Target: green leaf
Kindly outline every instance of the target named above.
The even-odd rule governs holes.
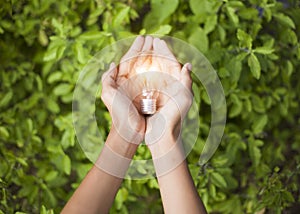
[[[259,115],[258,117],[254,119],[252,126],[252,129],[255,134],[258,134],[262,132],[264,128],[268,121],[268,116],[266,115]]]
[[[248,112],[251,112],[252,110],[252,104],[249,98],[246,98],[244,102],[245,107]]]
[[[253,52],[267,55],[273,53],[274,51],[274,49],[267,47],[258,47],[254,49]]]
[[[57,60],[61,59],[63,55],[66,48],[66,46],[64,45],[60,46],[57,48],[56,56],[56,60]]]
[[[56,171],[51,171],[47,173],[44,179],[45,179],[45,181],[49,182],[53,180],[58,176],[58,172]]]
[[[68,175],[70,175],[71,171],[71,161],[68,155],[64,155],[62,165],[63,163],[63,168],[65,173]]]
[[[61,55],[61,51],[64,50],[65,47],[60,46],[56,46],[48,50],[45,54],[43,59],[45,62],[53,60],[58,58],[57,56],[58,54],[56,53],[60,52]]]
[[[290,77],[294,70],[293,64],[292,64],[290,60],[287,60],[286,65],[286,73],[288,77]]]
[[[35,79],[36,79],[37,85],[37,87],[38,91],[42,91],[43,89],[43,83],[41,78],[39,78],[41,77],[37,75]]]
[[[233,104],[233,105],[230,109],[229,113],[229,117],[232,118],[238,116],[241,112],[243,108],[243,106],[242,101],[238,98],[236,94],[231,94],[230,99]]]
[[[208,14],[216,14],[216,13],[218,9],[222,4],[222,2],[218,1],[205,1],[193,0],[189,0],[189,4],[190,8],[195,15],[199,15],[204,16]]]
[[[241,18],[249,20],[253,20],[254,17],[258,17],[258,10],[255,8],[251,8],[247,7],[246,9],[246,7],[244,8],[239,10],[238,13]]]
[[[45,190],[45,196],[49,202],[50,206],[54,207],[54,205],[55,207],[57,203],[57,199],[51,190],[47,187]]]
[[[257,147],[261,146],[261,144],[256,142],[258,140],[252,139],[254,138],[249,138],[248,140],[249,144],[248,149],[249,147],[249,155],[254,166],[257,167],[259,165],[261,158],[261,152],[259,148]]]
[[[121,9],[116,15],[115,17],[114,15],[113,24],[111,24],[115,27],[116,27],[122,24],[126,18],[129,18],[129,14],[128,16],[130,8],[129,6],[126,7]]]
[[[293,29],[295,29],[295,24],[293,20],[288,16],[282,13],[277,13],[273,15],[275,19],[277,19],[279,22],[287,27],[289,27]]]
[[[253,40],[251,36],[244,31],[240,29],[238,29],[237,33],[237,37],[240,42],[240,47],[247,48],[250,50],[252,49],[252,42]]]
[[[230,7],[226,7],[226,11],[228,16],[233,23],[235,27],[236,26],[237,26],[239,22],[239,18],[236,13],[236,10],[234,8]]]
[[[72,85],[66,83],[62,83],[60,84],[54,88],[53,93],[58,96],[65,95],[70,93],[73,87]]]
[[[48,214],[47,211],[46,207],[43,205],[42,206],[40,212],[40,214]]]
[[[147,170],[145,169],[143,165],[139,164],[137,167],[137,171],[142,174],[147,174]]]
[[[212,183],[221,188],[226,188],[227,186],[227,184],[224,178],[220,173],[216,172],[212,172],[210,175],[210,176]]]
[[[89,14],[88,20],[87,21],[87,25],[90,25],[88,26],[95,24],[97,21],[99,17],[103,12],[105,10],[105,6],[103,5],[98,5],[98,8],[97,8]]]
[[[290,194],[292,193],[286,190],[285,189],[282,193],[282,197],[285,201],[290,202],[295,202],[295,200],[292,194]]]
[[[251,97],[251,102],[254,110],[259,113],[264,113],[266,110],[266,108],[263,101],[260,97],[255,94],[252,94]]]
[[[7,129],[5,127],[1,126],[0,127],[0,136],[1,138],[8,139],[9,137],[9,133]]]
[[[28,118],[26,120],[26,126],[29,133],[33,133],[33,123],[32,119]]]
[[[83,48],[82,43],[78,42],[76,42],[75,45],[75,53],[77,57],[77,59],[81,64],[82,62],[82,64],[86,62]]]
[[[88,31],[82,34],[77,38],[80,40],[85,40],[83,41],[94,40],[101,39],[103,36],[104,38],[104,36],[103,32],[99,31]]]
[[[199,14],[201,15],[206,13],[208,9],[207,7],[208,3],[207,2],[209,1],[203,1],[193,0],[189,0],[190,8],[194,14],[199,15]]]
[[[225,200],[220,201],[220,202],[215,204],[214,209],[218,210],[221,213],[231,213],[240,214],[244,213],[242,209],[241,203],[241,199],[236,195],[232,196],[230,196],[232,197]]]
[[[44,30],[40,30],[39,32],[39,36],[38,37],[39,41],[42,46],[47,46],[49,42],[48,36],[46,34]]]
[[[285,31],[281,32],[281,35],[280,35],[282,39],[283,39],[285,43],[289,43],[296,46],[298,43],[298,37],[294,30],[290,29],[286,29]]]
[[[60,111],[60,107],[59,106],[55,101],[50,98],[49,99],[48,98],[46,102],[47,104],[47,109],[51,111],[53,113],[58,113]]]
[[[57,36],[54,36],[50,37],[51,42],[50,43],[48,46],[47,50],[44,54],[43,60],[45,61],[45,62],[54,60],[55,59],[57,60],[61,58],[65,50],[67,45],[65,40]]]
[[[190,44],[195,46],[197,49],[203,53],[205,53],[208,49],[209,41],[207,36],[204,30],[200,27],[199,27],[194,30],[194,31],[190,36],[188,39],[188,40]]]
[[[18,157],[16,159],[17,163],[18,162],[22,165],[26,167],[28,166],[28,165],[25,159]]]
[[[221,42],[224,42],[226,39],[226,32],[224,28],[222,26],[218,25],[217,24],[217,29]]]
[[[52,17],[51,23],[54,28],[58,31],[59,35],[59,36],[63,36],[64,34],[64,28],[63,24],[58,21],[57,19],[53,18]]]
[[[153,31],[148,32],[149,34],[160,35],[166,35],[170,33],[172,29],[172,26],[168,25],[160,25],[157,29],[151,30]]]
[[[115,198],[115,201],[117,205],[117,209],[121,209],[121,206],[122,208],[124,202],[126,201],[128,197],[128,193],[127,189],[123,188],[119,189],[119,190]]]
[[[208,190],[209,188],[209,193],[212,198],[215,198],[216,196],[216,186],[211,183],[210,182],[209,186]]]
[[[9,92],[4,95],[4,96],[0,101],[0,107],[6,107],[9,103],[11,100],[13,96],[13,92],[11,89]]]
[[[249,57],[248,58],[248,65],[250,68],[252,75],[257,79],[259,79],[261,74],[261,69],[260,64],[257,58],[254,53],[251,53]]]
[[[159,189],[159,187],[158,183],[156,179],[150,179],[148,183],[149,187],[153,189]]]
[[[46,208],[43,204],[40,212],[40,214],[54,214],[54,211],[52,209],[48,210]]]
[[[217,17],[218,19],[217,15],[213,14],[215,15],[211,15],[207,17],[204,27],[204,31],[207,35],[208,34],[214,30],[217,25]]]
[[[151,0],[150,2],[151,6],[151,10],[146,16],[144,19],[143,25],[147,30],[155,28],[160,25],[175,11],[178,6],[179,1],[177,0]]]
[[[50,74],[47,80],[48,83],[50,84],[54,82],[59,81],[62,79],[62,72],[58,71],[59,72],[55,72],[51,74]]]
[[[242,69],[242,60],[238,59],[238,57],[234,57],[232,58],[227,62],[226,62],[225,66],[226,70],[228,70],[230,74],[230,79],[235,82],[238,82],[240,78],[240,76]]]

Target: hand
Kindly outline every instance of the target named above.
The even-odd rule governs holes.
[[[152,59],[152,63],[164,73],[161,77],[161,82],[165,82],[161,86],[158,99],[157,112],[152,116],[147,118],[146,125],[147,123],[146,130],[145,141],[153,156],[159,156],[164,155],[177,141],[179,137],[182,123],[184,118],[192,103],[192,80],[190,74],[191,68],[191,64],[185,64],[182,68],[164,41],[157,38],[153,39],[153,51],[159,55]],[[170,141],[165,139],[174,139]],[[163,141],[165,143],[159,143]]]
[[[158,104],[157,112],[146,120],[146,128],[145,141],[151,152],[159,185],[165,213],[206,213],[205,209],[195,187],[186,162],[183,146],[180,137],[181,126],[184,118],[192,103],[193,94],[192,93],[192,80],[190,74],[191,68],[191,64],[185,64],[182,68],[164,41],[157,38],[153,40],[153,48],[154,56],[152,56],[152,66],[157,68],[162,72],[159,72],[160,77],[157,82],[160,84],[159,93],[157,100]],[[179,201],[182,203],[177,203]]]
[[[113,122],[112,129],[118,132],[119,135],[124,138],[127,142],[139,143],[143,140],[145,131],[145,118],[137,111],[136,105],[132,105],[135,98],[134,96],[136,89],[133,84],[130,84],[130,72],[133,68],[134,64],[136,63],[138,54],[144,49],[146,49],[147,44],[144,44],[144,37],[138,36],[128,51],[123,57],[118,69],[114,63],[111,64],[109,70],[103,74],[102,79],[102,92],[101,97],[108,110],[110,113]]]

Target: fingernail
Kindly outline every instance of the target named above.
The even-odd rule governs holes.
[[[187,69],[190,71],[192,71],[192,64],[190,63],[187,64]]]
[[[110,69],[113,69],[115,67],[115,63],[113,62],[111,62],[110,67],[109,65]]]

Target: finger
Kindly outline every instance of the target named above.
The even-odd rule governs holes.
[[[162,40],[158,38],[155,38],[153,41],[153,49],[155,53],[157,53],[166,57],[170,60],[174,60],[176,63],[177,61],[175,57],[168,47],[165,41]]]
[[[151,51],[153,46],[153,37],[149,36],[146,36],[145,41],[143,46],[142,51],[143,52]]]
[[[121,58],[119,68],[119,72],[121,76],[127,77],[130,73],[133,65],[138,58],[138,54],[141,52],[144,45],[144,40],[145,40],[143,36],[138,36],[134,41],[129,49],[125,55]]]
[[[140,52],[141,52],[144,45],[144,42],[145,40],[143,36],[137,36],[133,43],[127,52],[122,58],[121,62],[124,61],[128,60],[130,58],[135,56]]]
[[[146,69],[146,70],[150,67],[151,63],[152,56],[150,51],[152,50],[153,38],[150,36],[146,36],[145,39],[143,47],[141,51],[136,59],[135,63],[134,64],[136,69],[138,69],[137,73],[138,72],[139,72]]]
[[[160,63],[161,66],[160,67],[164,73],[165,72],[166,72],[170,74],[179,80],[180,75],[180,71],[181,67],[176,58],[168,47],[167,43],[164,41],[157,38],[155,38],[153,42],[153,48],[154,52],[158,54],[157,58]]]
[[[182,68],[181,72],[180,79],[183,85],[191,91],[192,91],[192,80],[191,75],[192,65],[190,63],[186,63]]]

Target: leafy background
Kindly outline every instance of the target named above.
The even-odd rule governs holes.
[[[227,100],[228,116],[225,134],[218,150],[210,161],[202,166],[197,165],[201,147],[209,128],[210,112],[209,101],[203,88],[197,84],[193,86],[197,102],[201,106],[199,114],[201,119],[199,139],[193,151],[188,158],[191,171],[199,192],[210,213],[296,213],[300,208],[299,188],[300,172],[300,123],[299,102],[300,83],[299,78],[300,60],[300,3],[295,0],[250,0],[246,1],[220,0],[199,1],[195,0],[142,0],[138,1],[88,0],[1,0],[0,15],[0,179],[0,213],[59,213],[66,202],[92,165],[86,158],[76,141],[71,116],[72,93],[80,71],[93,55],[104,47],[118,40],[132,35],[153,33],[174,36],[188,42],[198,48],[210,61],[216,70],[222,82]],[[116,198],[110,213],[161,213],[162,209],[157,182],[153,179],[136,181],[125,180]],[[106,120],[98,125],[103,134],[108,132],[110,121],[107,111],[98,97],[97,102],[97,116]],[[143,158],[147,156],[147,152],[140,149],[137,156]]]

